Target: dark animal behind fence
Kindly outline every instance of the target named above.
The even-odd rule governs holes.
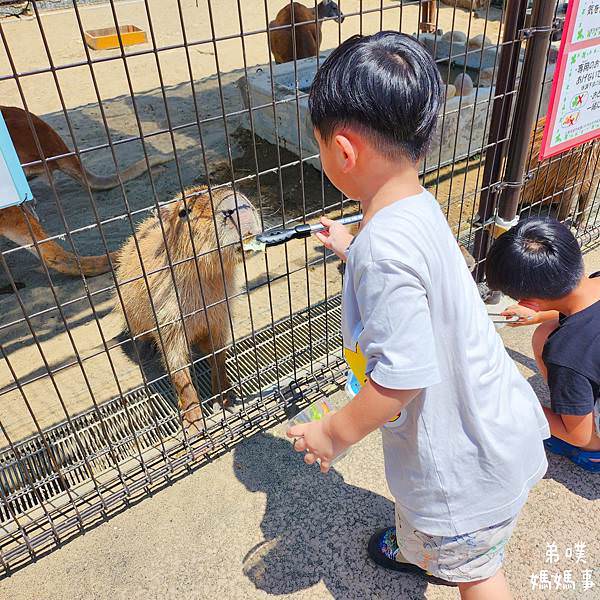
[[[600,155],[600,143],[590,142],[578,148],[550,158],[540,163],[539,157],[546,118],[544,117],[538,121],[530,140],[531,155],[526,172],[532,173],[532,178],[525,184],[522,199],[522,206],[533,205],[539,209],[540,205],[558,205],[556,218],[562,222],[571,217],[578,226],[581,222],[596,189],[598,162]]]
[[[324,0],[317,5],[317,15],[314,8],[309,8],[298,2],[289,3],[278,12],[275,19],[268,25],[271,30],[269,34],[272,52],[276,63],[283,63],[318,55],[321,42],[322,19],[334,18],[341,23],[344,18],[336,2]],[[294,30],[292,33],[292,22]],[[282,27],[282,29],[272,29]]]

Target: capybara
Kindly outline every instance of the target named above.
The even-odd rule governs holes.
[[[185,198],[163,206],[159,214],[146,219],[137,227],[135,236],[139,246],[139,253],[133,235],[118,253],[116,270],[123,307],[117,295],[115,302],[117,310],[125,312],[126,322],[134,339],[142,337],[153,342],[161,353],[164,365],[170,373],[184,419],[193,432],[200,430],[202,415],[197,392],[193,385],[189,365],[191,361],[189,347],[193,346],[211,357],[212,394],[224,393],[223,400],[226,404],[233,394],[226,372],[224,347],[229,343],[231,332],[226,297],[236,292],[236,270],[242,259],[242,246],[239,239],[260,232],[256,209],[246,197],[228,187],[214,190],[211,198],[205,187],[186,189]]]
[[[599,164],[600,145],[596,142],[589,142],[579,147],[550,158],[540,163],[539,158],[546,117],[538,121],[530,140],[531,155],[526,170],[534,175],[525,185],[521,200],[521,206],[534,205],[545,204],[558,205],[557,217],[562,222],[571,217],[576,225],[580,224],[591,196],[595,189],[596,174]]]

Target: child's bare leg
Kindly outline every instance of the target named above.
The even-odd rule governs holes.
[[[547,321],[538,326],[535,331],[532,338],[532,343],[534,355],[539,370],[545,380],[547,380],[547,369],[542,357],[544,346],[549,336],[559,325],[558,320],[551,321]]]
[[[501,568],[495,575],[487,579],[476,582],[462,583],[458,584],[460,595],[462,600],[512,600],[512,596],[509,589]]]

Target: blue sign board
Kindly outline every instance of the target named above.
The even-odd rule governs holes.
[[[20,204],[26,201],[34,199],[10,136],[5,122],[0,111],[0,209]]]

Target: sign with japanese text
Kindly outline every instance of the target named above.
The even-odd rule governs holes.
[[[550,100],[540,156],[542,160],[561,153],[569,149],[600,136],[600,0],[570,0],[565,20],[564,28]]]

